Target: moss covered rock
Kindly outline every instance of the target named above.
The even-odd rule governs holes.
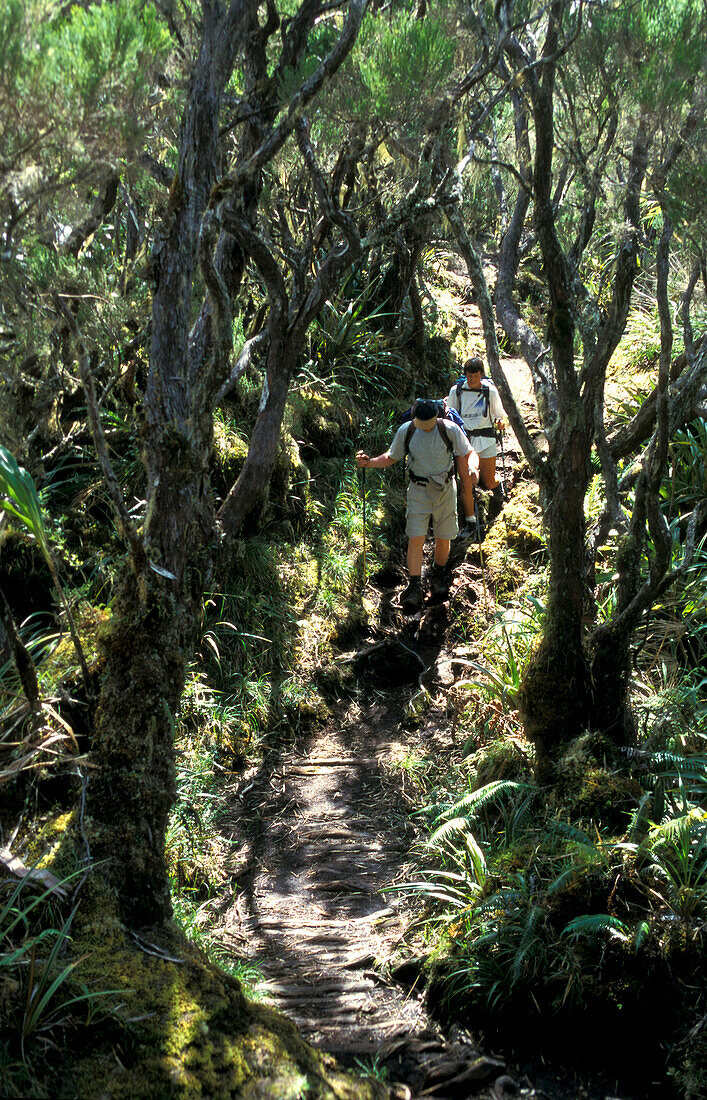
[[[339,453],[348,446],[347,441],[353,438],[358,428],[358,418],[349,400],[335,399],[330,393],[308,386],[292,398],[292,429],[295,435],[300,435],[305,445],[310,447],[320,456],[329,457]]]

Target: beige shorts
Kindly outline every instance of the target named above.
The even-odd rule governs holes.
[[[407,491],[406,522],[406,533],[409,538],[426,536],[431,518],[435,538],[444,539],[454,539],[458,532],[456,489],[455,481],[452,479],[441,487],[410,482]]]

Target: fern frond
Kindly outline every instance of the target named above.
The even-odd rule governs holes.
[[[539,790],[531,790],[515,812],[513,819],[513,831],[514,835],[524,831],[529,820],[531,811],[535,804],[539,794]]]
[[[514,795],[521,791],[536,790],[530,786],[532,785],[511,780],[496,780],[487,784],[476,791],[467,794],[441,815],[443,817],[465,813],[468,817],[472,817],[482,809],[498,798]]]
[[[479,903],[476,910],[480,913],[491,914],[489,913],[502,915],[514,910],[524,909],[527,902],[526,894],[519,890],[505,890],[497,893]]]
[[[561,873],[550,885],[545,892],[549,895],[557,893],[577,880],[582,875],[582,869],[577,867],[570,867]]]
[[[461,837],[470,832],[470,825],[467,818],[458,816],[443,822],[439,827],[435,829],[428,839],[427,844],[430,847],[440,846],[456,837]]]
[[[654,826],[649,830],[648,841],[650,847],[659,847],[666,844],[673,844],[688,839],[691,825],[693,820],[688,813]]]
[[[638,924],[634,932],[634,948],[637,952],[646,941],[650,932],[650,926],[648,922],[642,919]]]
[[[651,802],[651,797],[649,793],[645,793],[642,797],[636,809],[632,815],[628,831],[628,838],[630,842],[635,842],[647,833],[648,825],[648,812]]]
[[[570,921],[561,932],[561,936],[585,936],[589,937],[600,935],[606,932],[626,943],[629,939],[629,931],[626,925],[618,919],[607,914],[585,914]]]
[[[533,906],[528,916],[523,932],[519,946],[514,958],[511,974],[511,984],[516,985],[521,976],[524,960],[531,950],[537,951],[538,945],[536,933],[536,929],[544,915],[544,908],[540,906]]]

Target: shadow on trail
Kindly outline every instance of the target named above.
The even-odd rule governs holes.
[[[392,954],[404,931],[404,897],[393,889],[409,875],[409,852],[413,836],[394,766],[407,755],[405,724],[408,705],[427,677],[434,678],[447,612],[443,606],[429,608],[429,621],[438,624],[434,630],[424,621],[414,630],[395,613],[393,594],[384,591],[382,605],[389,600],[391,621],[404,629],[373,627],[356,652],[341,655],[337,663],[346,671],[350,689],[331,707],[332,718],[324,729],[298,738],[296,745],[274,748],[232,805],[227,823],[239,855],[238,888],[224,917],[227,942],[236,955],[256,963],[265,976],[264,994],[298,1023],[308,1039],[330,1051],[373,1054],[393,1038],[437,1035],[418,1002],[371,968]]]

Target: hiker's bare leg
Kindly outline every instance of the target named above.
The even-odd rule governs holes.
[[[423,550],[425,540],[425,536],[410,537],[408,541],[407,558],[408,569],[410,577],[420,577],[422,572]]]
[[[479,457],[480,480],[484,488],[488,490],[493,490],[499,483],[496,474],[496,456],[490,457]]]
[[[448,539],[438,539],[435,540],[435,546],[434,561],[437,566],[446,566],[449,557],[451,541]]]

